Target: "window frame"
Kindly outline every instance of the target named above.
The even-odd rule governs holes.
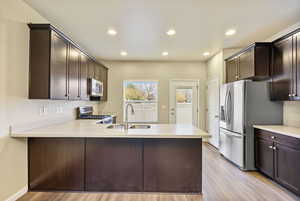
[[[156,108],[155,106],[156,113],[155,115],[156,121],[128,121],[128,123],[139,123],[137,124],[144,123],[158,123],[159,121],[159,110],[158,112],[159,104],[159,80],[145,79],[131,79],[129,80],[123,80],[123,84],[122,85],[123,89],[122,100],[123,120],[124,123],[125,121],[125,110],[127,99],[126,101],[125,94],[126,96],[125,87],[125,83],[128,82],[156,82],[157,88],[156,93]],[[138,102],[137,100],[136,102]]]

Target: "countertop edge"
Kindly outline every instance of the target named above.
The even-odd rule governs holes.
[[[253,127],[258,129],[265,130],[270,132],[274,132],[275,133],[292,137],[299,138],[300,140],[300,128],[287,126],[281,125],[253,125]]]
[[[11,134],[10,137],[15,138],[123,138],[127,139],[131,138],[152,139],[156,139],[154,138],[161,139],[163,138],[168,139],[198,139],[209,138],[212,136],[208,135],[103,135],[99,136],[95,135],[77,135],[79,136],[71,135],[57,135],[53,134],[49,135],[45,135],[27,134]]]

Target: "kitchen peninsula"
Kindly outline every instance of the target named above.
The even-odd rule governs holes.
[[[95,191],[102,192],[106,191],[113,192],[169,192],[202,193],[202,138],[206,138],[210,136],[205,132],[192,126],[169,124],[152,124],[148,127],[142,128],[136,127],[128,130],[117,127],[108,128],[108,125],[96,124],[96,120],[76,120],[47,127],[29,130],[30,131],[16,131],[11,134],[12,137],[21,138],[28,138],[28,147],[29,189],[33,191]]]

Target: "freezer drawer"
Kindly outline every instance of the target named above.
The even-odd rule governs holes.
[[[231,161],[238,166],[243,169],[244,167],[244,136],[241,134],[234,133],[224,129],[220,129],[220,153],[226,158]]]

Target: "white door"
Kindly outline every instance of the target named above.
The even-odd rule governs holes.
[[[174,124],[178,124],[193,125],[197,127],[198,127],[198,115],[199,99],[198,95],[199,81],[195,80],[188,81],[186,80],[181,81],[179,80],[172,80],[171,82],[170,80],[169,95],[170,93],[169,102],[170,100],[169,107],[169,122]]]
[[[219,83],[218,79],[214,79],[214,80],[209,81],[207,87],[207,110],[208,108],[207,115],[208,121],[207,123],[208,133],[213,137],[209,138],[209,143],[218,148],[219,148],[219,100],[220,94],[219,87]]]

